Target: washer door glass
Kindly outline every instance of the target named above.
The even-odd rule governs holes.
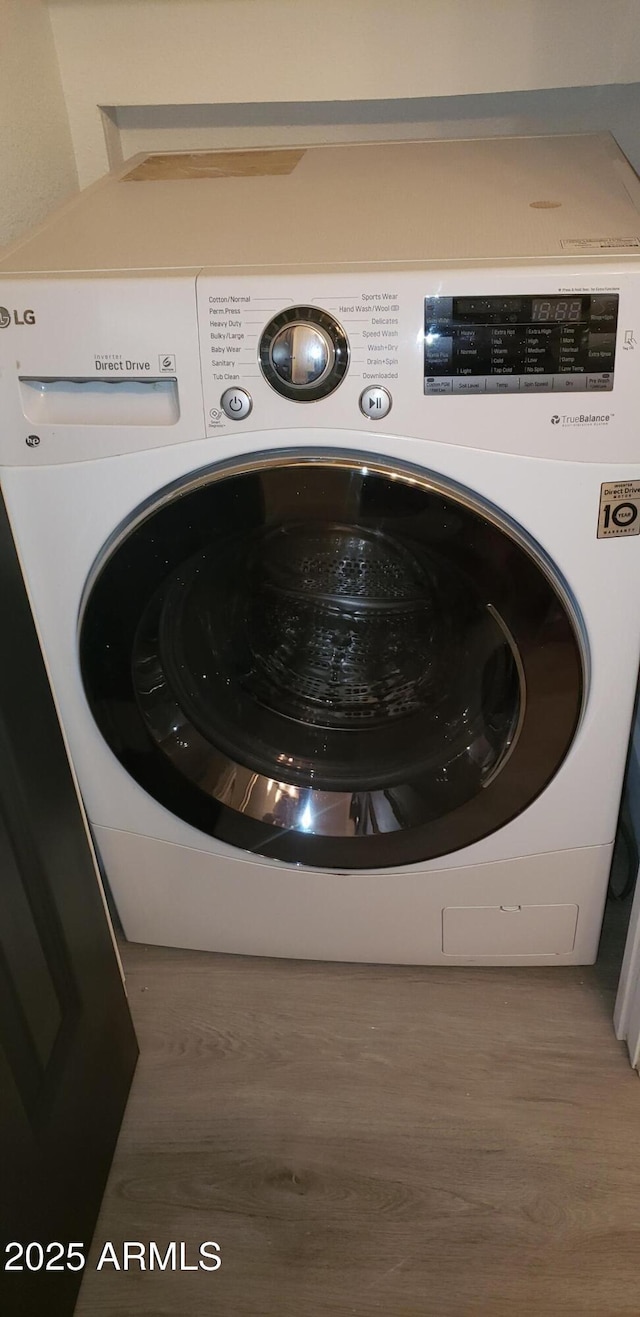
[[[386,867],[420,861],[460,849],[501,827],[541,793],[565,757],[578,723],[584,687],[581,651],[566,595],[533,545],[472,495],[405,468],[347,457],[274,455],[245,461],[241,470],[217,468],[162,496],[134,520],[105,559],[88,594],[81,631],[81,664],[89,702],[103,735],[133,777],[178,817],[233,845],[283,860],[331,868]]]

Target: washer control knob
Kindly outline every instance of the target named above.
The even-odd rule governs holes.
[[[349,346],[344,330],[330,314],[316,307],[297,306],[286,309],[273,318],[266,327],[261,338],[259,352],[260,365],[267,382],[281,395],[296,401],[313,401],[328,395],[336,389],[346,374],[349,362]]]
[[[327,332],[321,327],[303,321],[286,326],[275,334],[271,346],[271,361],[274,369],[281,379],[301,388],[320,381],[333,366],[335,358],[335,349]]]
[[[228,388],[223,393],[220,400],[220,404],[227,417],[234,420],[240,420],[245,418],[250,414],[253,405],[251,397],[246,390],[239,388]]]
[[[366,418],[372,420],[379,420],[387,416],[391,409],[392,399],[386,388],[380,386],[368,387],[361,393],[359,401],[360,409]]]

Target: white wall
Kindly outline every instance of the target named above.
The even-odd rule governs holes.
[[[48,10],[42,0],[0,0],[0,247],[42,217],[50,208],[77,188],[77,175],[68,119],[64,102]]]
[[[452,138],[610,130],[640,174],[640,82],[599,87],[567,88],[446,97],[347,102],[252,105],[131,106],[115,107],[108,112],[113,163],[144,151],[198,150],[268,145],[286,146],[328,141],[409,138]]]
[[[109,166],[99,106],[325,102],[435,97],[640,81],[640,4],[635,0],[440,0],[48,0],[81,181],[86,184]]]

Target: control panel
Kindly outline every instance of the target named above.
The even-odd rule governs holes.
[[[206,436],[235,445],[245,433],[273,432],[280,442],[300,442],[349,431],[367,435],[374,445],[391,435],[567,460],[596,460],[605,450],[611,461],[618,434],[635,388],[634,353],[640,349],[640,282],[632,271],[568,264],[551,267],[352,270],[203,270],[196,281]]]
[[[332,436],[360,433],[375,447],[402,437],[563,460],[623,462],[636,455],[637,362],[640,351],[640,261],[581,263],[536,268],[459,268],[237,270],[217,269],[70,281],[17,277],[3,281],[0,300],[12,313],[0,330],[0,403],[6,423],[0,441],[6,464],[45,465],[210,439],[228,449],[253,434],[271,432],[276,443],[333,442]],[[73,315],[61,315],[67,295],[73,303]]]
[[[274,281],[252,277],[223,282],[205,273],[198,279],[198,303],[206,423],[209,434],[227,428],[229,422],[297,424],[304,413],[305,424],[380,422],[387,416],[395,404],[400,377],[400,351],[402,336],[397,282],[386,281],[379,288],[362,290],[352,275],[338,279],[329,293],[317,287],[317,275],[303,280],[287,277]],[[420,388],[420,354],[412,331],[410,370]],[[291,403],[317,403],[319,409],[292,407]],[[308,299],[294,296],[304,289]],[[405,361],[402,376],[409,375]],[[344,292],[334,292],[339,282]],[[414,301],[419,313],[422,302]]]
[[[555,296],[438,296],[425,298],[424,341],[424,390],[427,395],[475,395],[483,393],[605,392],[613,389],[618,313],[618,294]]]

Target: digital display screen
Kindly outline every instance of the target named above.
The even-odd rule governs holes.
[[[577,294],[564,296],[531,296],[431,297],[425,299],[424,389],[426,394],[463,393],[610,391],[613,387],[619,298],[617,294]]]
[[[550,299],[532,299],[532,322],[554,322],[577,323],[581,321],[582,315],[582,298],[566,299],[552,298]]]

